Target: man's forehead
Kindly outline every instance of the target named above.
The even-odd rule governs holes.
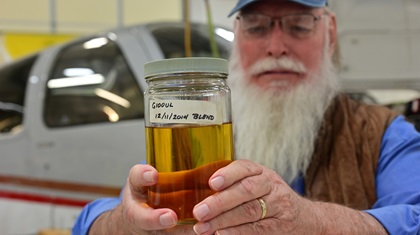
[[[273,3],[276,2],[281,3],[292,2],[306,7],[313,8],[318,8],[323,7],[327,5],[327,0],[239,0],[236,5],[231,11],[228,16],[230,17],[231,16],[237,12],[242,10],[256,3],[267,2]]]

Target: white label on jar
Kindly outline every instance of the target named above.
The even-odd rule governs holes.
[[[149,106],[150,114],[150,123],[169,123],[196,124],[213,124],[218,125],[222,124],[222,117],[221,104],[217,105],[218,104],[213,102],[207,101],[185,100],[150,100]]]

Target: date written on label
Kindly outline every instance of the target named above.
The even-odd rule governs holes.
[[[218,124],[222,121],[220,107],[217,105],[221,103],[215,103],[207,101],[176,100],[161,102],[155,101],[150,101],[150,118],[151,122],[158,123],[197,123],[201,124],[205,123],[214,124]]]
[[[156,119],[169,120],[188,120],[189,114],[185,114],[181,115],[172,113],[169,114],[165,112],[163,113],[157,113],[155,116]],[[195,113],[192,113],[192,118],[195,120],[213,120],[216,118],[212,115],[202,114]]]

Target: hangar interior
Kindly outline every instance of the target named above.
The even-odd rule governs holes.
[[[62,183],[59,187],[88,189],[94,181],[113,182],[108,188],[93,188],[105,194],[119,195],[120,185],[117,181],[125,180],[127,170],[138,158],[129,159],[116,169],[112,165],[124,160],[111,158],[131,154],[137,150],[138,142],[145,142],[137,133],[144,131],[135,120],[144,115],[143,110],[134,108],[142,105],[142,91],[146,82],[139,78],[143,74],[142,66],[147,60],[184,54],[167,43],[172,38],[171,32],[179,31],[179,25],[172,31],[167,31],[168,25],[150,25],[123,31],[131,26],[157,22],[176,22],[182,25],[186,19],[207,25],[208,17],[205,2],[210,3],[212,23],[223,31],[218,34],[218,41],[223,48],[222,57],[229,58],[230,43],[234,38],[231,32],[235,17],[226,17],[237,0],[73,0],[69,1],[47,0],[0,0],[0,108],[13,112],[12,121],[29,128],[10,128],[4,120],[9,117],[0,112],[0,150],[13,156],[31,155],[32,159],[9,158],[0,163],[0,183],[8,180],[21,186],[36,184],[44,187],[42,194],[32,200],[44,201],[66,198],[60,193],[50,192],[58,179],[61,183],[72,176],[79,176],[77,184]],[[420,122],[420,0],[329,0],[329,6],[337,16],[339,46],[338,44],[339,77],[343,90],[356,99],[389,107],[405,115],[410,108],[410,121]],[[40,214],[34,224],[42,225],[37,230],[37,235],[59,235],[70,234],[70,226],[79,212],[81,201],[71,201],[73,208],[51,207],[41,207],[37,204],[11,203],[0,199],[0,211],[11,211],[11,215],[0,222],[0,235],[6,226],[15,234],[36,234],[29,228],[20,233],[25,226],[9,218],[26,219],[28,208]],[[66,74],[68,64],[84,68],[85,75],[106,81],[99,85],[94,84],[86,89],[58,88],[47,82],[72,76]],[[83,155],[81,145],[91,155],[105,155],[109,157],[99,163],[102,169],[92,169],[92,182],[83,182],[81,171],[70,170],[72,166],[78,166],[88,172],[90,166],[78,163]],[[192,34],[198,48],[205,43],[207,49],[197,50],[197,55],[210,55],[207,36],[200,42],[205,27],[195,27]],[[17,194],[6,194],[16,189],[14,185],[0,185],[0,195],[5,198],[18,197],[25,199],[26,192],[34,193],[33,187]],[[125,147],[114,151],[98,150],[103,145],[95,136],[106,137],[108,145],[114,147],[120,145]],[[120,96],[119,103],[102,97],[108,95],[107,91],[111,91]],[[145,32],[149,33],[141,41],[143,48],[135,44],[135,37]],[[26,170],[24,177],[8,177],[16,172]],[[116,123],[127,121],[123,124],[104,128],[105,124]],[[104,43],[87,49],[89,42]],[[46,183],[37,180],[59,177]],[[51,149],[62,152],[59,159]],[[154,53],[154,47],[160,47],[162,53]],[[74,141],[74,145],[66,146],[59,144]],[[117,34],[123,41],[112,40]],[[84,138],[92,140],[93,144],[87,144]],[[14,105],[7,104],[11,100],[17,100]],[[41,111],[41,105],[46,105],[46,109]],[[153,35],[157,41],[150,40]],[[111,172],[106,176],[103,171]],[[58,49],[49,49],[57,45]],[[148,56],[142,57],[141,52]]]

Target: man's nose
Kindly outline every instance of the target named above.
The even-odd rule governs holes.
[[[287,43],[288,34],[281,28],[279,21],[276,21],[272,27],[268,36],[267,41],[267,51],[268,55],[273,57],[278,58],[289,53],[289,49]]]

